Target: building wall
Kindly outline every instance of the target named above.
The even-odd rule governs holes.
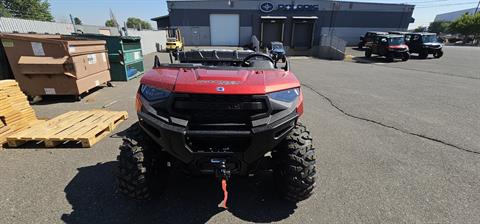
[[[261,16],[285,16],[288,18],[285,23],[284,44],[289,46],[292,34],[292,16],[317,16],[318,20],[315,22],[314,43],[318,43],[322,34],[328,30],[343,39],[347,40],[351,44],[358,42],[358,37],[367,31],[372,30],[406,30],[412,21],[413,5],[389,4],[341,2],[311,0],[295,1],[295,4],[312,4],[319,5],[319,11],[274,11],[270,13],[263,13],[259,10],[259,6],[263,1],[240,1],[233,1],[233,5],[228,5],[228,1],[168,1],[170,13],[169,19],[172,26],[181,28],[187,45],[194,43],[210,45],[209,14],[240,14],[240,41],[239,45],[244,45],[250,43],[250,38],[246,36],[253,34],[260,38],[261,26]],[[194,37],[191,36],[192,32],[192,27],[198,27],[200,34]],[[270,1],[278,4],[283,3],[291,4],[291,1],[282,0],[278,1]]]
[[[457,19],[463,15],[467,13],[471,15],[475,13],[476,8],[473,8],[469,9],[457,11],[441,14],[440,14],[436,16],[434,21],[453,21]]]
[[[168,16],[161,18],[159,18],[151,19],[156,22],[157,26],[157,30],[158,28],[159,30],[170,26],[170,23],[169,16]]]
[[[39,34],[43,34],[47,33],[52,34],[61,34],[66,35],[75,32],[74,28],[80,30],[85,33],[92,33],[99,34],[99,30],[110,30],[111,35],[119,35],[117,28],[100,26],[88,25],[79,25],[73,26],[73,24],[69,23],[48,22],[13,18],[0,17],[0,32],[12,33],[13,32],[25,33],[34,32]]]
[[[142,49],[143,54],[147,54],[152,53],[157,51],[156,45],[159,44],[161,48],[165,49],[166,41],[166,35],[167,37],[166,31],[162,30],[144,30],[140,31],[133,29],[128,29],[127,31],[129,36],[137,36],[141,37],[141,41]]]
[[[0,32],[12,33],[13,32],[26,33],[33,32],[41,34],[47,33],[52,34],[70,34],[74,32],[74,28],[72,24],[64,23],[48,22],[29,20],[14,18],[10,18],[0,17]]]

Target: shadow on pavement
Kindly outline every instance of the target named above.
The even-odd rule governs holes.
[[[354,57],[352,60],[357,63],[369,64],[380,63],[385,63],[387,62],[386,58],[380,57],[369,57],[371,58],[363,57]]]
[[[390,62],[384,57],[377,57],[371,56],[373,57],[368,58],[364,56],[359,56],[361,57],[353,57],[353,59],[352,60],[357,63],[369,64],[382,63],[388,63],[405,62],[398,59],[394,59],[396,60],[394,62]],[[411,60],[430,60],[435,59],[430,57],[425,59],[412,55],[410,59]],[[409,61],[404,61],[407,62]]]
[[[366,51],[366,48],[364,47],[362,48],[354,47],[351,49],[358,51]]]
[[[142,203],[125,198],[117,189],[115,175],[117,162],[108,162],[86,167],[79,168],[78,173],[65,188],[66,197],[73,210],[70,214],[63,214],[61,218],[66,223],[190,223],[205,223],[213,216],[219,213],[228,212],[245,221],[266,223],[283,220],[293,214],[296,205],[284,201],[277,196],[272,175],[264,174],[247,178],[233,178],[229,183],[229,211],[216,207],[223,197],[219,181],[212,177],[205,176],[197,177],[190,177],[180,173],[174,172],[170,175],[166,191],[160,196],[146,203]]]
[[[228,184],[229,198],[228,202],[229,210],[225,211],[217,206],[223,198],[220,181],[212,176],[189,176],[179,171],[172,171],[167,181],[168,183],[164,193],[148,202],[142,203],[126,198],[119,192],[115,175],[117,168],[117,162],[113,161],[90,166],[78,168],[78,173],[65,188],[66,197],[73,210],[70,214],[63,214],[61,218],[66,223],[173,223],[205,223],[218,213],[228,212],[245,221],[267,223],[283,220],[295,212],[296,205],[282,200],[277,193],[272,174],[268,172],[260,173],[252,177],[233,177]],[[118,137],[128,135],[128,130],[132,128],[135,124],[129,128],[114,135]]]

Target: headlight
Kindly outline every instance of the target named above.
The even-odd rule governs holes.
[[[267,95],[272,99],[284,102],[288,102],[288,103],[292,102],[300,95],[300,91],[299,88],[293,88],[295,89],[290,89],[276,92],[270,93]]]
[[[155,101],[164,100],[168,98],[171,92],[165,90],[159,89],[145,85],[142,85],[140,89],[142,96],[146,98],[149,101]]]

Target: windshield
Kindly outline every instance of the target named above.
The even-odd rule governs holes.
[[[280,44],[272,44],[272,49],[274,50],[278,50],[283,49],[283,46]]]
[[[426,43],[434,43],[438,42],[438,40],[436,36],[434,35],[426,35],[422,37],[423,42]]]
[[[396,37],[394,38],[390,38],[389,40],[389,44],[392,45],[400,45],[404,44],[404,38],[402,37]]]

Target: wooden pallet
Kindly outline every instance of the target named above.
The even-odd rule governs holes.
[[[112,132],[116,127],[119,124],[128,118],[128,114],[124,111],[120,112],[116,112],[101,110],[94,110],[92,111],[71,111],[44,122],[38,123],[22,131],[12,134],[7,137],[7,142],[9,147],[17,147],[28,142],[33,142],[44,143],[45,147],[54,147],[62,143],[73,142],[80,143],[82,147],[90,147]]]
[[[0,123],[3,123],[0,126],[0,146],[5,142],[7,136],[12,133],[23,130],[38,122],[39,122],[34,111],[29,104],[26,97],[20,89],[18,83],[14,80],[0,80]]]

